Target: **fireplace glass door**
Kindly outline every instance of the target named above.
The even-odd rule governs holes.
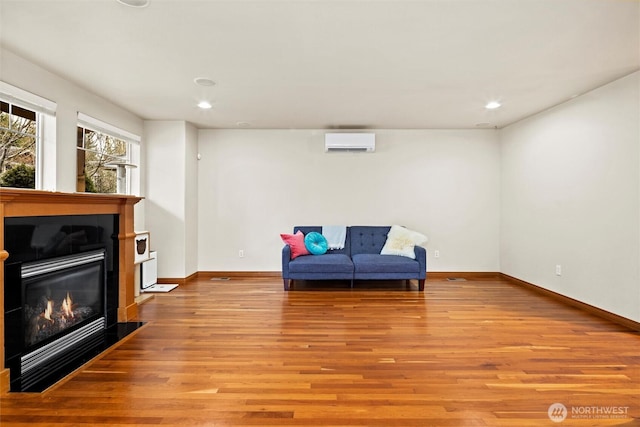
[[[88,324],[104,317],[105,307],[105,258],[104,251],[95,251],[81,254],[32,263],[25,263],[22,267],[23,303],[23,320],[24,348],[27,353],[59,339]]]

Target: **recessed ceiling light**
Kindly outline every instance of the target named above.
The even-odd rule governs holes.
[[[194,79],[194,83],[201,86],[210,87],[215,85],[216,83],[212,80],[208,78],[200,77]]]
[[[198,103],[197,106],[202,109],[210,109],[212,108],[212,104],[210,102],[206,101],[202,101]]]
[[[501,103],[497,101],[489,101],[485,106],[486,109],[490,109],[492,110],[501,107]]]
[[[248,122],[242,121],[240,121],[236,123],[236,126],[240,128],[248,128],[252,125]]]
[[[140,8],[148,6],[149,2],[149,0],[116,0],[120,3],[127,6],[135,7]]]

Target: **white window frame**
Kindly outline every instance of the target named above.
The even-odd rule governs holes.
[[[134,181],[139,182],[139,179],[134,179],[133,175],[138,176],[139,160],[139,155],[136,154],[140,148],[141,137],[137,135],[78,111],[77,126],[113,137],[121,140],[127,143],[127,163],[133,165],[133,167],[126,167],[126,189],[124,194],[132,195],[139,193],[139,188],[134,188]]]
[[[44,149],[45,139],[51,136],[55,138],[55,119],[57,104],[54,102],[4,82],[0,80],[0,99],[5,102],[30,110],[36,113],[36,133],[35,137],[36,143],[35,178],[35,189],[41,190],[55,187],[55,182],[48,182],[45,171],[47,163],[44,157]]]

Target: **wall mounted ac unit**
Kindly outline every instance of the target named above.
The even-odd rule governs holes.
[[[353,133],[325,133],[325,152],[351,151],[354,152],[371,152],[375,151],[375,133],[363,133],[355,132]]]

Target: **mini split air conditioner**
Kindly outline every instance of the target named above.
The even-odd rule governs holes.
[[[375,151],[375,133],[355,133],[325,133],[325,152],[351,151],[352,152],[371,152]]]

